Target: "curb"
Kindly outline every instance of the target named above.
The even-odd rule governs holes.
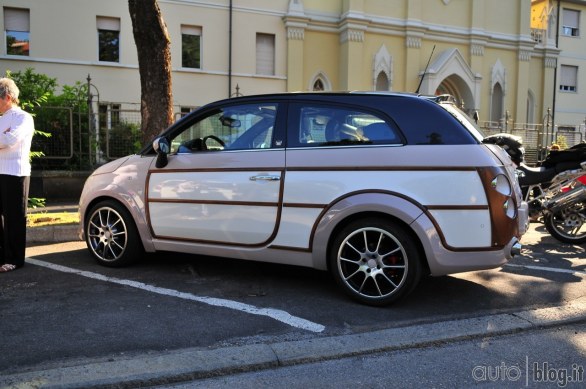
[[[0,388],[42,387],[47,388],[85,388],[111,386],[119,388],[168,384],[209,377],[305,363],[310,363],[372,353],[428,346],[434,344],[467,339],[508,334],[517,332],[586,321],[586,296],[567,305],[508,313],[489,315],[473,318],[417,325],[356,334],[268,344],[259,344],[213,349],[190,349],[161,354],[147,354],[128,359],[118,357],[83,362],[63,367],[0,377]]]
[[[26,243],[54,243],[72,241],[79,241],[79,225],[75,224],[76,225],[55,225],[39,227],[27,227],[26,234]]]

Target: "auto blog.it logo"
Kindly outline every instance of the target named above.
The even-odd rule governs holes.
[[[533,383],[551,383],[555,384],[559,387],[564,387],[572,383],[580,383],[584,382],[584,366],[575,363],[569,368],[559,368],[551,366],[549,362],[532,362],[526,357],[524,369],[519,365],[507,365],[504,361],[499,365],[481,365],[475,366],[472,370],[472,376],[475,381],[480,382],[503,382],[507,381],[512,382],[520,381],[524,378],[525,386],[529,387]]]

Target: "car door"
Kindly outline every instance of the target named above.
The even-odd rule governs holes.
[[[167,165],[160,169],[152,167],[147,178],[147,217],[155,240],[175,240],[185,242],[251,246],[267,245],[275,237],[281,210],[285,156],[283,139],[279,127],[279,105],[275,103],[256,102],[252,103],[231,104],[196,116],[193,120],[187,120],[184,126],[170,135],[171,147]]]

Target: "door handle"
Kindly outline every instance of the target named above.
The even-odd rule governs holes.
[[[280,176],[270,175],[259,175],[255,176],[251,176],[249,179],[252,181],[278,181],[280,180]]]

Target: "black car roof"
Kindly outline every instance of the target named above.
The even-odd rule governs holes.
[[[308,91],[286,92],[267,94],[259,94],[243,96],[221,100],[223,101],[235,99],[260,98],[293,98],[320,97],[325,97],[329,96],[336,97],[347,97],[360,95],[377,96],[387,96],[410,97],[422,97],[421,95],[413,93],[405,92],[381,91]]]
[[[288,100],[290,101],[306,99],[323,99],[325,101],[336,102],[334,101],[344,102],[348,99],[359,97],[375,98],[380,97],[384,98],[387,97],[411,99],[421,99],[434,101],[433,96],[426,96],[418,94],[406,92],[378,91],[302,91],[298,92],[286,92],[263,94],[248,95],[223,99],[205,104],[199,108],[208,108],[224,104],[230,102],[265,99]]]

